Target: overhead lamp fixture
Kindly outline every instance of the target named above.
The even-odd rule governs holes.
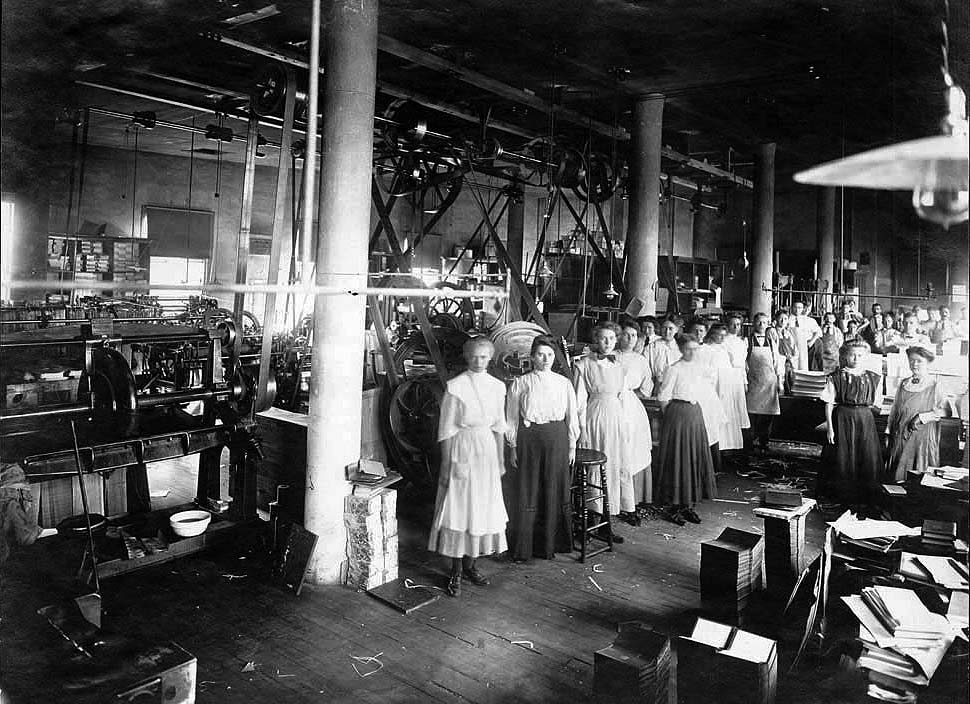
[[[800,183],[828,186],[845,186],[884,190],[911,190],[914,209],[919,217],[947,228],[951,225],[966,222],[970,213],[970,142],[965,92],[953,82],[948,66],[948,40],[945,20],[942,25],[943,40],[942,53],[942,71],[947,91],[948,112],[941,125],[942,135],[908,141],[872,150],[818,166],[795,174],[794,179]]]
[[[616,298],[619,294],[615,288],[611,280],[608,289],[605,290],[603,295],[609,300],[611,301]]]

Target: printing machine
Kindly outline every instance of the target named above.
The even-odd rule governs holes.
[[[233,320],[219,316],[205,316],[196,324],[164,324],[105,319],[5,334],[0,342],[0,403],[0,460],[20,464],[31,483],[76,476],[79,462],[84,473],[108,474],[119,469],[141,479],[142,491],[128,489],[128,513],[150,509],[145,470],[152,462],[196,454],[200,456],[196,502],[203,507],[220,507],[220,455],[228,447],[230,480],[228,518],[237,521],[256,517],[256,458],[260,449],[254,435],[255,373],[241,364]]]

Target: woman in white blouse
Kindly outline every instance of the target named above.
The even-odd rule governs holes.
[[[488,373],[488,366],[495,349],[487,338],[479,337],[466,341],[463,351],[469,369],[448,381],[439,416],[438,438],[441,446],[441,464],[435,511],[429,539],[429,549],[452,558],[451,577],[446,588],[449,595],[459,596],[463,572],[474,585],[485,586],[489,580],[476,569],[476,557],[504,552],[507,548],[505,531],[508,518],[502,494],[501,477],[504,473],[505,398],[506,390],[503,383]]]
[[[655,494],[657,501],[668,505],[666,514],[669,520],[682,525],[685,520],[696,523],[701,520],[693,509],[694,503],[716,496],[715,478],[707,427],[702,409],[706,405],[715,407],[719,402],[710,383],[703,363],[695,359],[699,346],[694,338],[678,334],[677,340],[682,357],[671,365],[665,375],[657,398],[664,413],[663,417],[658,462],[657,483]]]
[[[512,449],[512,463],[517,469],[517,504],[512,523],[512,558],[517,561],[526,561],[533,556],[551,560],[556,552],[572,551],[571,538],[570,467],[574,459],[579,430],[576,394],[568,379],[551,370],[555,359],[555,341],[541,334],[533,342],[531,350],[532,372],[514,380],[507,398],[508,441]]]

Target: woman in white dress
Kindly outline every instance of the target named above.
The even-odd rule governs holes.
[[[488,366],[495,349],[487,338],[479,337],[465,343],[463,351],[469,369],[449,381],[442,401],[438,432],[442,458],[434,517],[429,538],[429,549],[452,558],[451,575],[447,587],[447,594],[458,596],[461,588],[462,572],[474,585],[485,586],[489,581],[476,567],[476,557],[504,552],[507,548],[505,531],[508,518],[502,494],[501,477],[504,473],[505,399],[506,391],[503,383],[488,373]]]
[[[715,323],[708,334],[706,348],[706,359],[714,369],[716,376],[716,390],[724,412],[724,421],[720,426],[718,436],[719,451],[743,450],[743,438],[742,429],[750,428],[745,395],[746,377],[743,356],[736,362],[725,342],[727,333],[724,324]]]
[[[618,345],[618,358],[625,373],[624,391],[620,398],[626,418],[630,425],[629,434],[630,444],[627,464],[632,468],[634,500],[637,505],[653,503],[652,471],[652,437],[649,418],[641,400],[649,395],[653,385],[649,363],[643,355],[636,353],[635,349],[639,335],[639,327],[632,321],[622,325]],[[620,516],[632,525],[639,525],[640,521],[635,512],[630,512]]]
[[[624,391],[625,374],[615,352],[618,325],[614,323],[604,323],[593,329],[593,349],[589,355],[576,360],[574,364],[574,385],[577,395],[580,426],[580,447],[594,449],[604,453],[607,459],[605,464],[610,512],[612,516],[635,511],[632,475],[629,466],[625,465],[628,454],[628,424],[620,396]],[[603,502],[599,500],[592,504],[595,512],[603,514]],[[613,541],[621,537],[614,534]]]

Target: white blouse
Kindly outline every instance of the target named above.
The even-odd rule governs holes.
[[[679,347],[676,341],[672,341],[668,342],[660,338],[649,344],[644,351],[644,355],[649,361],[652,377],[659,382],[663,377],[669,366],[681,358]]]
[[[502,434],[506,432],[505,411],[506,385],[486,372],[465,371],[447,382],[445,395],[442,400],[438,431],[438,442],[442,441],[466,430],[476,430],[487,428],[493,432]]]
[[[568,379],[557,373],[550,371],[534,371],[521,377],[514,379],[507,397],[506,412],[508,423],[506,434],[509,443],[514,449],[517,441],[517,433],[520,422],[527,427],[533,424],[540,424],[565,419],[568,430],[569,443],[572,448],[578,440],[580,431],[576,393]]]

